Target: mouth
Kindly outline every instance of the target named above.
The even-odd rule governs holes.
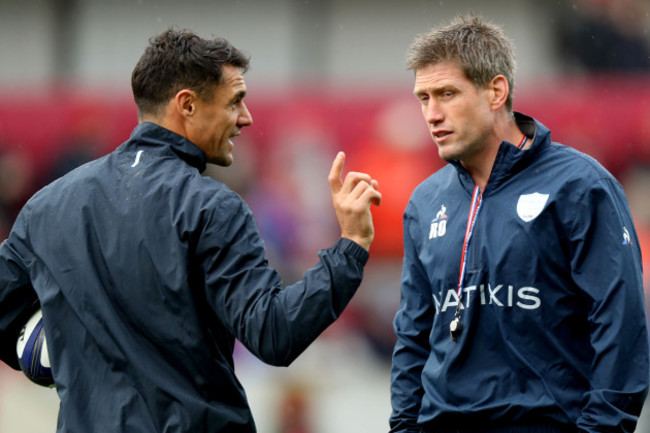
[[[232,134],[228,139],[228,143],[232,146],[234,146],[233,138],[234,140],[234,138],[239,136],[241,134],[239,133],[235,133],[237,134]]]
[[[450,131],[439,130],[437,131],[432,131],[431,133],[433,138],[438,142],[442,141],[447,137],[453,133]]]

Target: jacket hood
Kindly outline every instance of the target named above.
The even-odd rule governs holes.
[[[167,147],[188,164],[196,168],[202,173],[206,167],[206,158],[204,152],[197,146],[184,137],[161,126],[150,122],[143,122],[136,126],[131,135],[130,143],[137,142],[140,144],[146,144],[154,146]]]
[[[551,140],[550,130],[541,123],[531,117],[518,112],[514,112],[515,120],[519,128],[528,138],[533,140],[531,146],[525,150],[520,150],[512,143],[505,141],[501,143],[494,162],[487,185],[483,194],[488,194],[496,189],[508,179],[528,166],[536,157],[541,152],[550,144]],[[475,185],[473,180],[468,172],[462,166],[459,160],[454,160],[449,162],[456,168],[461,182],[464,188],[471,192]]]

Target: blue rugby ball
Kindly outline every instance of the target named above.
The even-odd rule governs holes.
[[[19,364],[25,375],[33,382],[39,385],[47,387],[53,387],[54,385],[44,331],[41,310],[39,309],[28,321],[21,331],[16,346]]]

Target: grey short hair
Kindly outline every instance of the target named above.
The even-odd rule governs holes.
[[[516,65],[513,42],[508,38],[500,27],[489,22],[481,17],[470,15],[457,16],[448,26],[433,28],[428,32],[418,35],[408,49],[407,54],[407,69],[416,71],[430,65],[451,61],[459,65],[469,80],[473,82],[475,86],[485,88],[495,76],[502,75],[506,78],[509,88],[509,93],[505,105],[508,111],[512,111]]]

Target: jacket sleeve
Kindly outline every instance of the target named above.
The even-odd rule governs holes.
[[[17,219],[8,237],[0,246],[0,359],[12,368],[18,370],[19,366],[17,360],[16,345],[19,332],[28,319],[29,315],[34,311],[34,305],[38,299],[30,281],[29,274],[27,269],[29,253],[27,238],[26,219],[27,211],[23,210]]]
[[[630,432],[634,429],[647,393],[650,375],[648,356],[648,338],[644,302],[640,248],[625,195],[620,185],[613,179],[605,178],[591,187],[576,205],[578,214],[574,217],[570,248],[572,276],[575,282],[587,296],[591,304],[589,319],[591,342],[594,352],[590,375],[591,388],[585,397],[581,416],[578,421],[578,427],[587,432]]]
[[[404,432],[420,432],[417,424],[423,393],[421,374],[430,353],[429,337],[435,311],[430,284],[418,256],[415,242],[423,237],[417,228],[418,224],[412,209],[409,205],[404,216],[404,259],[402,271],[401,300],[394,322],[394,328],[397,338],[393,356],[391,375],[391,395],[392,413],[390,419],[391,433]]]
[[[314,341],[343,311],[361,283],[364,266],[368,258],[367,251],[352,241],[340,238],[331,248],[319,252],[319,262],[305,273],[302,280],[292,285],[285,287],[277,271],[268,266],[263,243],[253,216],[248,207],[239,196],[232,194],[219,202],[201,237],[198,248],[202,263],[208,301],[223,325],[254,354],[261,360],[272,365],[288,365]]]

